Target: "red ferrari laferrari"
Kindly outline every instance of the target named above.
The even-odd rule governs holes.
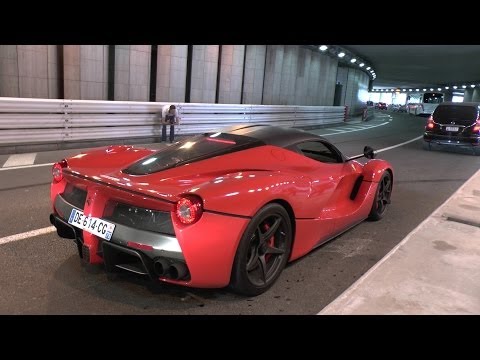
[[[191,137],[157,151],[129,146],[111,146],[79,154],[56,163],[52,170],[51,198],[53,209],[50,219],[60,237],[74,239],[81,258],[88,263],[104,263],[108,272],[121,269],[148,276],[152,279],[194,287],[216,288],[230,285],[233,290],[244,295],[257,295],[267,290],[278,278],[287,262],[294,260],[366,219],[378,220],[383,217],[390,202],[393,183],[393,168],[387,161],[375,159],[373,149],[365,146],[364,155],[348,158],[326,139],[301,130],[263,125],[243,125]],[[364,156],[368,159],[364,165],[354,159]]]

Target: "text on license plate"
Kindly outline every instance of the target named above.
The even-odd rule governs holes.
[[[447,126],[446,129],[446,131],[453,131],[455,132],[459,130],[459,127],[455,127]]]
[[[76,227],[87,231],[106,240],[110,240],[112,235],[115,228],[115,224],[109,222],[99,218],[86,216],[82,211],[73,208],[69,218],[68,223]]]

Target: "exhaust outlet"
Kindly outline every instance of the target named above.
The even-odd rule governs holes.
[[[180,262],[179,262],[172,264],[169,268],[169,273],[171,278],[175,280],[178,280],[184,278],[187,274],[188,271],[186,265]]]
[[[164,276],[168,273],[169,269],[169,265],[167,261],[163,259],[157,259],[154,263],[154,271],[156,275],[160,276]]]

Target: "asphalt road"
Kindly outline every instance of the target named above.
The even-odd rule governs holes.
[[[287,266],[277,283],[267,292],[254,298],[237,296],[225,289],[215,290],[193,289],[161,284],[155,284],[134,275],[126,274],[110,276],[105,273],[102,266],[82,266],[73,241],[59,238],[54,232],[0,245],[0,314],[315,314],[345,290],[398,243],[469,178],[480,166],[480,158],[467,153],[423,150],[421,139],[380,153],[378,157],[386,159],[394,165],[395,175],[392,203],[385,218],[378,222],[364,222],[304,257]],[[0,196],[1,200],[0,225],[0,238],[50,226],[48,219],[51,209],[49,198],[50,166],[23,169],[0,171]],[[315,130],[320,134],[339,134],[326,136],[349,156],[361,153],[365,144],[380,149],[402,143],[422,135],[425,118],[392,113],[393,121],[382,111],[379,117],[359,125],[380,125],[367,130],[338,133],[340,128]],[[78,150],[38,153],[36,163],[52,162]],[[346,124],[343,128],[355,128],[357,124]],[[0,160],[0,166],[7,159],[4,155]]]

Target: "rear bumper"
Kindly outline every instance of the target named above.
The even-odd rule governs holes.
[[[431,133],[426,132],[423,137],[424,141],[435,144],[441,145],[464,146],[480,146],[480,135],[462,136],[443,135]]]
[[[239,241],[250,219],[246,218],[206,212],[202,215],[202,219],[193,225],[181,226],[176,229],[176,237],[137,229],[113,222],[116,226],[110,241],[104,240],[85,231],[74,227],[67,222],[72,209],[79,209],[65,200],[61,195],[56,195],[54,202],[54,213],[50,216],[52,224],[56,227],[59,236],[76,240],[80,258],[89,263],[104,263],[108,272],[121,269],[147,276],[153,279],[187,286],[211,288],[222,287],[229,285],[232,267]],[[126,245],[132,241],[140,245],[140,249]],[[154,248],[151,250],[143,250],[142,245]],[[161,273],[162,268],[167,271]]]
[[[108,241],[94,236],[96,243],[94,247],[84,242],[84,231],[68,223],[67,219],[73,209],[81,210],[64,199],[60,194],[56,196],[54,206],[56,213],[50,215],[50,222],[55,226],[60,237],[75,240],[78,248],[79,255],[86,263],[94,263],[93,259],[99,257],[104,261],[107,271],[122,269],[142,275],[147,275],[153,279],[164,277],[169,280],[168,266],[180,263],[185,264],[185,260],[179,244],[175,237],[134,228],[113,222],[116,226],[112,238]],[[167,266],[165,273],[159,274],[155,273],[154,262],[161,258]],[[133,242],[135,246],[152,249],[141,251],[127,244]],[[190,276],[188,272],[180,280],[188,280]],[[94,258],[91,252],[96,249]]]

